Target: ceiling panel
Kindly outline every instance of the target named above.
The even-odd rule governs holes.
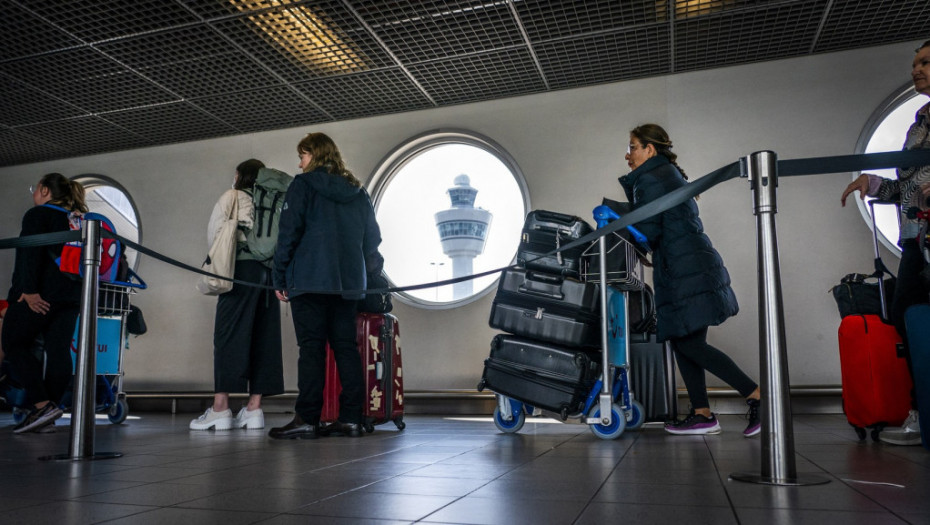
[[[719,11],[676,20],[674,25],[675,37],[675,71],[695,70],[756,61],[761,61],[809,54],[826,5],[826,0],[814,0],[799,2],[774,2],[769,6]]]
[[[816,51],[820,52],[861,47],[865,45],[876,45],[905,40],[930,40],[930,0],[904,0],[892,2],[853,0],[834,0],[829,15],[817,43]]]
[[[359,118],[359,117],[428,108],[433,106],[424,93],[399,68],[330,78],[295,85],[295,87],[315,101],[336,120]]]
[[[470,1],[402,1],[386,2],[376,0],[355,3],[360,15],[375,33],[402,63],[409,64],[507,47],[524,43],[517,24],[506,2]]]
[[[536,46],[536,52],[549,85],[552,89],[566,88],[624,80],[670,72],[669,40],[667,26],[653,26],[621,32],[603,33],[583,38],[559,40]]]
[[[333,120],[330,116],[320,110],[314,103],[298,93],[292,87],[278,86],[270,88],[239,92],[192,100],[191,103],[226,122],[242,133],[277,129]]]
[[[821,52],[930,38],[930,0],[435,0],[0,0],[0,166],[117,150],[431,108],[660,75],[799,56]]]
[[[105,119],[145,138],[153,144],[165,144],[181,142],[207,137],[214,137],[232,134],[236,132],[235,128],[209,115],[188,103],[172,103],[153,106],[148,106],[106,114]]]

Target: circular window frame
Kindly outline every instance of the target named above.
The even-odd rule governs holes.
[[[889,115],[901,105],[921,95],[914,90],[913,82],[907,82],[897,89],[880,104],[875,111],[871,114],[858,138],[855,148],[855,153],[860,154],[865,153],[869,142],[878,128]],[[877,234],[879,242],[896,257],[901,258],[901,249],[897,244],[897,238],[890,240],[880,228]],[[860,198],[855,198],[856,203],[862,217],[868,228],[872,231],[872,220],[867,201]],[[860,176],[861,172],[857,171],[852,174],[852,181]]]
[[[81,183],[86,191],[102,186],[108,186],[118,190],[123,193],[129,202],[136,217],[136,227],[138,234],[137,239],[137,243],[143,245],[143,231],[141,217],[139,210],[130,192],[122,185],[114,179],[106,175],[91,173],[74,175],[71,180]],[[137,273],[143,253],[137,253],[131,269]]]
[[[382,194],[408,162],[430,149],[444,145],[467,145],[481,149],[497,158],[509,171],[514,178],[520,191],[523,201],[524,210],[528,211],[532,209],[528,187],[522,171],[514,158],[500,145],[488,137],[469,130],[454,128],[441,128],[421,133],[406,140],[396,147],[379,161],[369,180],[367,187],[377,214]],[[468,297],[449,301],[429,301],[411,295],[405,292],[394,292],[394,297],[405,305],[428,310],[446,310],[468,305],[488,295],[497,287],[498,277],[483,289],[472,294]],[[509,263],[515,262],[515,252]],[[395,285],[388,275],[391,286]]]

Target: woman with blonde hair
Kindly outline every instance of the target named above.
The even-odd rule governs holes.
[[[72,376],[71,342],[80,308],[81,282],[61,272],[56,262],[62,251],[63,243],[58,245],[17,248],[12,283],[8,298],[9,306],[4,318],[0,339],[10,365],[11,376],[24,388],[31,410],[25,419],[13,429],[15,433],[36,432],[54,423],[63,414],[58,404]],[[72,214],[82,214],[88,211],[84,198],[84,186],[58,173],[51,173],[42,177],[38,183],[30,188],[34,205],[23,216],[20,236],[69,231]],[[45,359],[43,375],[43,362],[32,351],[36,337],[43,335]]]
[[[298,372],[298,396],[293,420],[285,426],[271,429],[269,436],[276,439],[313,439],[321,435],[339,434],[355,438],[362,435],[362,411],[365,397],[362,364],[356,344],[356,303],[361,295],[349,293],[323,293],[366,289],[367,275],[380,271],[383,261],[378,249],[381,237],[369,196],[359,181],[346,167],[338,148],[331,138],[322,133],[310,133],[297,145],[300,172],[288,189],[281,217],[278,241],[274,259],[273,281],[278,298],[291,304],[299,351]],[[327,341],[332,349],[342,387],[338,422],[320,426],[325,376],[325,354]]]

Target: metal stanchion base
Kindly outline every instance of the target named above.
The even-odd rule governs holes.
[[[743,482],[768,485],[785,486],[804,486],[825,484],[830,482],[830,479],[817,476],[804,475],[794,478],[778,479],[760,475],[762,474],[739,473],[732,473],[728,478]]]
[[[77,456],[73,456],[69,454],[59,454],[39,457],[38,459],[42,461],[89,461],[118,458],[123,456],[123,453],[113,452],[96,452],[91,456],[83,457]]]

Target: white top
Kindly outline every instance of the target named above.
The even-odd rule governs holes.
[[[221,228],[224,220],[228,217],[232,207],[234,198],[238,198],[238,218],[239,226],[248,229],[252,227],[253,221],[253,204],[251,196],[247,193],[240,190],[230,189],[225,192],[216,203],[212,212],[208,228],[208,247],[212,247],[216,235]],[[246,240],[244,231],[238,230],[237,240],[243,242]]]

